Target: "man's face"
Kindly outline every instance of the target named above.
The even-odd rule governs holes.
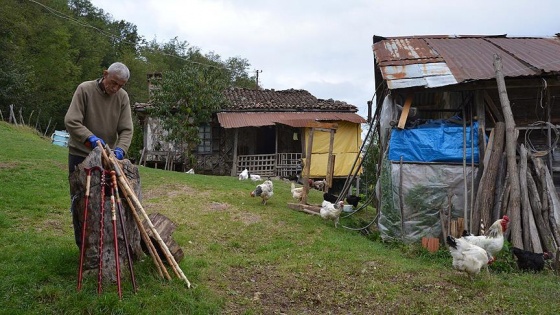
[[[112,95],[116,93],[126,84],[127,80],[121,79],[116,76],[117,75],[111,74],[109,73],[105,70],[103,74],[103,79],[102,83],[104,87],[107,94]]]

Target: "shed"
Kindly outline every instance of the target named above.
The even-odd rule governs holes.
[[[476,193],[489,158],[488,143],[496,123],[504,121],[493,63],[495,54],[500,57],[516,129],[519,133],[517,145],[524,144],[534,156],[542,156],[558,184],[559,157],[556,150],[560,120],[560,109],[557,105],[560,94],[560,41],[559,37],[510,37],[506,35],[426,36],[387,37],[373,36],[374,72],[377,93],[375,106],[380,142],[384,154],[378,186],[378,208],[380,212],[379,225],[383,238],[414,242],[423,237],[438,237],[449,225],[442,218],[457,220],[464,224],[465,229],[478,233],[480,221],[487,226],[500,214],[499,209],[485,216],[478,213]],[[368,116],[374,111],[371,106]]]

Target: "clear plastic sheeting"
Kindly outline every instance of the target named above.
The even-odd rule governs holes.
[[[379,183],[381,196],[381,208],[378,226],[383,240],[390,241],[398,241],[408,244],[421,241],[422,237],[439,237],[441,233],[440,212],[447,213],[450,206],[452,218],[464,217],[465,199],[469,202],[472,176],[472,172],[477,172],[477,167],[467,166],[464,173],[463,165],[400,163],[395,163],[385,160]],[[464,185],[468,187],[467,196],[464,196]]]

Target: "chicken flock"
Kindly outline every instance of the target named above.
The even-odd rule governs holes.
[[[318,214],[325,220],[331,220],[335,223],[335,227],[338,227],[339,218],[344,206],[344,201],[338,200],[338,196],[325,192],[323,195],[323,201]],[[261,204],[266,205],[269,199],[274,195],[273,186],[274,186],[271,180],[267,180],[256,186],[250,193],[250,197],[259,197],[262,199]],[[296,187],[295,181],[290,181],[290,190],[292,198],[301,203],[304,193],[304,187]],[[323,189],[327,181],[323,180],[314,182],[310,180],[309,183],[309,187],[319,190]],[[356,208],[362,197],[351,195],[346,197],[347,202]],[[244,180],[253,179],[252,176],[259,176],[250,174],[246,168],[239,175],[239,180]]]
[[[499,253],[503,249],[504,241],[504,235],[509,225],[509,217],[505,215],[500,219],[496,220],[490,227],[486,235],[474,236],[464,230],[461,237],[456,238],[450,235],[445,239],[452,258],[452,267],[457,270],[466,273],[472,281],[484,267],[488,270],[488,266],[495,262]],[[540,253],[534,253],[513,247],[512,252],[516,259],[519,270],[542,271],[545,265],[545,261],[552,258],[552,254],[548,252]],[[344,206],[344,199],[325,191],[319,214],[323,219],[333,221],[336,229]],[[263,205],[267,204],[274,194],[272,181],[269,179],[256,186],[250,194],[251,197],[260,197]],[[297,202],[301,202],[304,192],[304,187],[297,187],[295,182],[291,180],[290,189],[292,196]],[[239,174],[239,180],[250,180],[259,181],[261,176],[250,174],[246,169]],[[345,198],[347,203],[356,208],[361,200],[360,196],[350,195]]]
[[[455,238],[449,235],[446,240],[451,255],[453,259],[452,265],[454,269],[466,272],[471,280],[480,272],[481,268],[486,267],[496,261],[498,253],[502,250],[504,243],[504,233],[507,229],[509,221],[509,217],[505,215],[500,219],[496,220],[489,228],[487,235],[474,236],[464,230],[461,238]],[[552,255],[548,252],[540,253],[535,253],[513,247],[512,252],[516,259],[517,264],[520,270],[540,271],[544,269],[545,260],[550,259]]]

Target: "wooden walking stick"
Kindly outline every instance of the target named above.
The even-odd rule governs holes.
[[[85,202],[82,230],[80,253],[79,269],[78,278],[77,291],[81,291],[83,272],[83,264],[85,252],[85,238],[87,223],[88,208],[90,191],[91,181],[91,172],[95,169],[101,169],[97,166],[92,168],[85,168],[86,174],[86,189],[84,198]]]
[[[101,173],[101,179],[100,183],[101,187],[101,207],[100,222],[99,253],[99,260],[98,283],[98,295],[100,295],[102,291],[102,276],[103,272],[102,268],[103,262],[102,255],[103,257],[103,248],[104,226],[104,216],[105,194],[105,187],[106,183],[104,170]]]
[[[191,284],[182,271],[174,258],[170,252],[167,246],[161,238],[161,237],[149,218],[140,202],[133,191],[128,184],[126,180],[123,176],[119,165],[113,156],[109,156],[108,158],[115,171],[117,172],[117,177],[122,190],[123,190],[130,199],[128,197],[126,201],[133,201],[130,205],[135,211],[139,211],[144,218],[148,225],[152,234],[155,238],[169,263],[177,276],[182,279],[188,284],[186,285],[190,288]],[[102,155],[105,156],[106,152]],[[110,151],[111,153],[110,149],[106,149]]]
[[[111,194],[110,198],[111,202],[111,218],[113,231],[115,258],[115,266],[116,270],[117,284],[119,300],[123,299],[122,298],[121,282],[120,275],[120,262],[118,246],[117,224],[116,221],[116,213],[115,196],[114,194],[115,190],[115,186],[113,182],[111,182]]]

